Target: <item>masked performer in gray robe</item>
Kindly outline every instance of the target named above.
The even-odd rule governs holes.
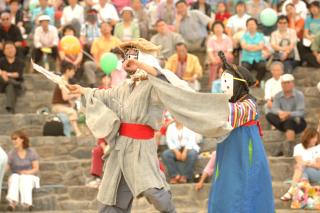
[[[163,108],[167,109],[181,122],[191,129],[202,135],[216,137],[225,135],[232,129],[228,121],[229,110],[228,105],[229,96],[225,94],[207,94],[195,93],[188,87],[186,82],[182,81],[170,71],[162,69],[153,54],[158,51],[158,47],[143,39],[122,43],[119,48],[123,58],[123,66],[131,78],[118,87],[107,90],[100,90],[82,87],[78,85],[69,86],[69,90],[73,93],[82,95],[87,118],[86,123],[96,138],[106,138],[112,150],[106,163],[105,170],[97,198],[103,205],[100,212],[111,213],[126,213],[131,211],[133,198],[143,196],[161,212],[171,213],[176,212],[171,197],[169,186],[165,179],[164,174],[160,171],[157,156],[157,146],[154,139],[154,131],[158,129],[157,122],[161,117]]]

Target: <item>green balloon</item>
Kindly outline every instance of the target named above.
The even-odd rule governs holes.
[[[100,58],[100,66],[105,74],[109,74],[116,69],[118,63],[118,59],[116,55],[112,53],[108,52],[106,53],[104,53]]]
[[[276,11],[270,8],[267,8],[263,10],[260,15],[260,19],[262,24],[267,27],[273,26],[277,21],[277,15]]]

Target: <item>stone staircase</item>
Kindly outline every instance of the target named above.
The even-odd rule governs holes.
[[[17,108],[17,114],[13,115],[4,114],[4,109],[0,107],[0,145],[7,151],[12,148],[9,135],[13,130],[22,129],[30,135],[32,147],[35,148],[40,156],[40,170],[39,174],[42,187],[34,191],[34,211],[43,212],[59,212],[63,213],[68,212],[96,212],[99,205],[96,199],[97,190],[90,188],[84,186],[89,177],[91,150],[95,144],[95,140],[92,136],[82,137],[42,137],[42,129],[47,117],[46,115],[37,115],[36,112],[40,107],[50,107],[52,92],[54,85],[42,76],[37,74],[27,74],[25,77],[25,84],[26,92],[18,99]],[[194,184],[172,185],[172,189],[173,199],[179,213],[202,213],[206,212],[207,206],[207,201],[210,188],[210,184],[208,182],[200,192],[194,191]],[[316,89],[316,83],[320,81],[320,72],[309,68],[299,68],[295,73],[297,85],[304,93],[306,97],[307,120],[309,124],[316,125],[320,117],[319,111],[320,102],[319,93]],[[273,180],[273,188],[276,206],[278,213],[303,213],[308,211],[289,209],[289,203],[280,202],[279,197],[287,190],[287,186],[283,182],[292,177],[294,158],[276,157],[269,157],[270,167]],[[278,149],[285,137],[279,132],[267,130],[268,126],[263,114],[261,120],[264,131],[264,141],[266,152],[269,155]],[[157,212],[153,207],[148,204],[144,198],[134,200],[133,209],[133,213],[147,213]],[[206,138],[201,145],[201,151],[212,151],[215,147],[215,140]],[[260,89],[256,89],[251,92],[257,97],[260,110],[263,108],[263,91]],[[209,159],[204,158],[200,158],[196,165],[196,172],[201,172]],[[6,187],[2,192],[2,199],[0,203],[0,212],[5,211],[6,207],[5,195],[6,193]],[[0,94],[0,103],[3,107],[5,99],[4,95]]]

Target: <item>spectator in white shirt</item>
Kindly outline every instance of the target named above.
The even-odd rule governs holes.
[[[108,0],[99,0],[99,3],[94,6],[93,9],[97,10],[98,12],[99,23],[106,21],[111,22],[113,26],[119,21],[119,16],[116,9],[114,5],[108,2]]]
[[[291,3],[295,6],[296,10],[296,13],[305,20],[308,13],[308,9],[305,2],[301,0],[287,0],[283,3],[282,8],[282,14],[287,15],[286,9],[286,5],[290,3]]]
[[[69,6],[67,6],[63,9],[63,13],[61,19],[61,25],[62,27],[66,25],[70,24],[75,28],[77,36],[78,35],[79,35],[81,27],[84,23],[85,22],[84,15],[84,8],[78,4],[78,0],[68,0]]]
[[[266,102],[265,108],[265,112],[267,113],[271,111],[273,103],[273,100],[276,94],[282,91],[281,80],[280,78],[283,73],[283,64],[280,62],[273,62],[270,67],[271,71],[272,77],[266,81],[265,88],[265,96],[264,98]]]
[[[182,183],[186,183],[187,181],[192,179],[195,163],[198,157],[199,147],[196,142],[196,133],[183,126],[184,125],[176,121],[169,126],[167,130],[166,135],[167,144],[169,148],[168,150],[164,151],[162,155],[163,161],[167,168],[170,176],[170,184]]]
[[[246,23],[247,21],[251,16],[246,13],[246,4],[243,2],[241,1],[236,4],[236,14],[230,17],[226,25],[226,32],[229,37],[233,39],[233,43],[235,48],[239,47],[239,44],[240,40],[247,28],[246,27]]]
[[[292,185],[286,194],[285,193],[280,200],[287,201],[292,199],[292,193],[294,188],[293,186],[302,179],[304,179],[312,183],[320,183],[320,145],[318,144],[318,140],[319,134],[315,128],[307,128],[301,137],[301,143],[296,145],[294,148],[294,153],[293,155],[295,159],[296,163],[294,173],[292,180]]]
[[[57,56],[57,46],[59,41],[58,32],[57,28],[56,27],[49,24],[51,18],[47,15],[43,15],[38,18],[40,25],[35,29],[34,38],[34,48],[33,52],[34,58],[35,63],[40,63],[43,59],[43,54],[45,54],[49,57],[54,61],[56,60]],[[54,63],[49,63],[50,66],[51,64],[50,70],[54,70]]]

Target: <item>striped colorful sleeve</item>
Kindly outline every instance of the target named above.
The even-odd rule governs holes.
[[[241,102],[231,103],[229,103],[229,106],[230,112],[228,120],[230,124],[233,128],[237,128],[250,121],[256,120],[258,115],[256,107],[256,105],[252,100],[248,99]]]

